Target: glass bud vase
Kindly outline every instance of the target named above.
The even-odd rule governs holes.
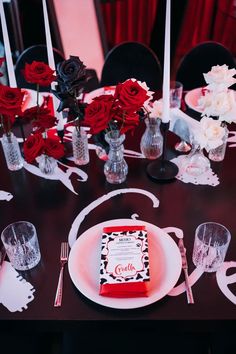
[[[73,153],[74,161],[76,165],[85,165],[89,163],[89,155],[88,142],[88,138],[86,132],[83,127],[78,128],[76,127],[73,132],[72,135],[72,141]]]
[[[20,170],[23,166],[23,159],[20,151],[19,144],[15,135],[11,132],[7,134],[3,134],[1,141],[6,161],[8,169],[12,171]]]
[[[123,156],[123,143],[125,139],[125,135],[120,135],[119,130],[113,130],[105,135],[105,139],[109,145],[108,159],[105,163],[104,168],[104,173],[106,177],[107,182],[114,184],[119,184],[125,181],[128,171],[128,166]]]
[[[226,149],[228,136],[229,130],[228,132],[227,126],[224,126],[225,132],[225,134],[223,138],[223,144],[216,148],[210,150],[208,154],[208,156],[210,160],[219,162],[224,160]]]
[[[161,120],[157,118],[147,118],[145,119],[146,129],[141,139],[140,145],[140,149],[143,155],[148,159],[155,159],[162,155],[163,147],[163,137],[160,131],[160,124]]]
[[[210,167],[210,162],[208,158],[204,155],[203,151],[200,147],[199,145],[192,144],[192,151],[183,159],[184,167],[185,172],[188,174],[196,177],[208,171]]]
[[[57,168],[57,160],[54,158],[45,154],[41,154],[37,159],[39,166],[40,171],[44,174],[47,175],[52,175],[55,171],[56,166]]]

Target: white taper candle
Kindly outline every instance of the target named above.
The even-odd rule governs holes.
[[[169,122],[170,116],[170,16],[171,8],[170,4],[171,0],[166,0],[166,11],[165,28],[165,32],[164,53],[164,65],[163,86],[163,101],[162,118],[162,122],[165,123]]]
[[[50,28],[49,24],[48,13],[47,9],[46,0],[42,0],[43,8],[44,21],[45,29],[46,43],[48,59],[48,64],[52,70],[56,69],[53,51]],[[60,124],[60,127],[65,125],[64,124],[62,112],[57,112],[57,107],[58,101],[54,94],[53,97],[53,102],[54,110],[56,117],[58,120],[58,124]],[[57,83],[53,82],[51,84],[51,88],[55,90],[56,84]]]
[[[2,29],[3,39],[5,51],[5,55],[7,67],[8,76],[9,86],[14,88],[17,87],[16,79],[15,74],[14,67],[12,59],[12,55],[10,45],[7,27],[4,9],[3,2],[3,0],[0,0],[0,12]]]

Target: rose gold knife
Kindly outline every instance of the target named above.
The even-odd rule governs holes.
[[[178,246],[181,254],[182,262],[182,268],[184,272],[186,289],[187,298],[188,304],[194,304],[194,300],[190,283],[189,284],[188,267],[186,255],[186,251],[184,245],[183,239],[179,239]]]

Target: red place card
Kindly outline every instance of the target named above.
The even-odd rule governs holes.
[[[150,279],[147,230],[146,232],[145,226],[119,226],[117,227],[107,227],[103,229],[101,253],[100,278],[100,295],[114,297],[137,297],[148,296],[148,291],[147,286]]]

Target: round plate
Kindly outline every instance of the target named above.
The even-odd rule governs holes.
[[[114,94],[115,90],[115,86],[108,86],[100,88],[99,88],[86,94],[85,93],[84,102],[89,104],[90,103],[92,102],[93,98],[106,94]]]
[[[155,302],[163,298],[174,287],[180,276],[182,264],[180,252],[176,244],[170,236],[161,229],[154,225],[140,220],[124,219],[116,219],[100,223],[92,227],[79,236],[71,250],[68,263],[70,277],[79,291],[89,299],[96,303],[107,307],[121,309],[132,309],[146,306]],[[149,288],[148,297],[125,298],[118,298],[106,297],[99,295],[100,286],[99,281],[101,242],[101,237],[104,226],[128,226],[131,225],[145,225],[148,233],[150,269],[150,277],[151,279]]]

